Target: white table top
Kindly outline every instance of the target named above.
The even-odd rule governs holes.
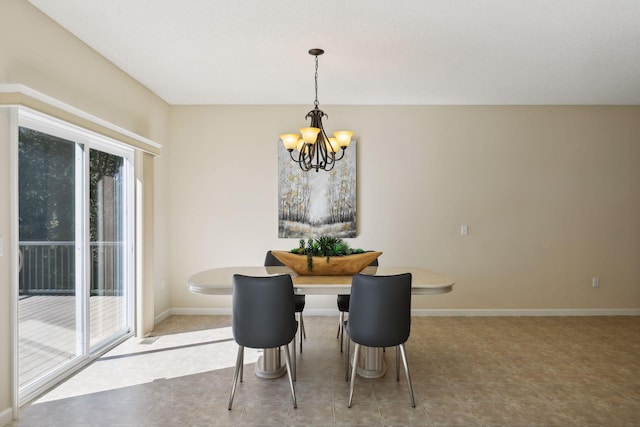
[[[352,276],[306,276],[298,275],[287,267],[244,266],[242,267],[231,267],[215,268],[197,273],[188,278],[189,290],[194,293],[212,295],[230,295],[232,291],[232,278],[234,273],[252,276],[265,276],[281,274],[291,274],[295,292],[299,294],[326,294],[333,295],[350,293]],[[392,275],[406,273],[412,273],[412,295],[429,295],[447,293],[452,291],[454,283],[453,279],[447,275],[426,269],[413,267],[367,267],[361,273],[376,275]]]

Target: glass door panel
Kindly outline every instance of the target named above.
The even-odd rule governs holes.
[[[79,303],[77,290],[81,279],[78,270],[77,247],[78,225],[76,215],[76,200],[78,167],[76,143],[20,126],[19,133],[19,243],[21,263],[19,282],[19,386],[23,388],[48,373],[57,369],[82,354],[82,338],[77,326],[79,322]]]
[[[127,294],[124,286],[126,278],[126,252],[125,248],[126,226],[125,218],[126,192],[124,187],[125,159],[119,156],[90,148],[89,174],[90,190],[89,196],[90,272],[89,313],[90,346],[92,351],[107,342],[115,335],[126,333],[128,329],[127,312]]]

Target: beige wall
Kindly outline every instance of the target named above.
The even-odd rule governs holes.
[[[382,264],[422,266],[450,273],[458,283],[450,295],[414,298],[414,308],[463,309],[571,309],[640,307],[640,107],[463,107],[323,106],[330,118],[326,123],[328,129],[352,128],[358,143],[358,237],[350,241],[351,246],[382,250]],[[279,133],[301,127],[309,106],[197,107],[172,107],[171,203],[171,258],[172,306],[176,308],[229,308],[229,297],[190,295],[184,282],[190,274],[211,267],[262,263],[266,248],[287,249],[297,246],[297,239],[277,239],[277,141]],[[317,296],[306,303],[310,309],[335,308],[335,299]],[[460,224],[468,224],[470,233],[466,238],[459,235]],[[592,276],[600,276],[600,289],[592,289]]]
[[[22,84],[125,129],[167,146],[169,106],[155,95],[23,0],[1,0],[0,5],[0,84]],[[169,266],[167,262],[168,192],[163,190],[167,185],[169,178],[165,153],[169,150],[164,149],[155,164],[156,193],[155,202],[155,220],[156,234],[154,254],[156,260],[153,281],[155,287],[154,298],[156,313],[160,313],[170,307],[168,290],[161,287],[162,280],[168,276]],[[0,373],[0,420],[11,409],[11,347],[9,313],[10,295],[9,256],[0,257]],[[9,216],[10,202],[9,172],[8,168],[9,138],[4,124],[8,109],[0,109],[0,189],[0,235],[5,236],[5,248],[9,245],[8,236],[11,224]]]

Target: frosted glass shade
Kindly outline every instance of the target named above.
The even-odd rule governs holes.
[[[336,153],[340,150],[340,146],[336,139],[337,138],[329,138],[327,144],[326,142],[327,150]]]
[[[333,133],[340,147],[346,148],[350,144],[353,133],[352,131],[338,131]]]
[[[288,150],[292,150],[296,148],[298,142],[299,136],[298,134],[281,134],[280,137],[283,143],[284,147]]]
[[[298,139],[296,148],[297,148],[298,151],[301,152],[304,150],[306,153],[308,150],[308,146],[306,146],[304,140],[302,139]]]
[[[306,144],[313,144],[316,142],[317,136],[320,131],[320,129],[319,128],[311,127],[307,127],[305,128],[301,128],[300,131],[302,135],[302,138]]]

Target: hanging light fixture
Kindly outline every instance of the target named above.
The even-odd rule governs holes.
[[[317,172],[321,169],[329,172],[334,167],[336,162],[343,158],[346,149],[351,141],[353,131],[339,131],[333,133],[334,137],[328,137],[323,127],[322,118],[329,116],[319,109],[318,94],[318,57],[325,52],[321,49],[310,49],[309,54],[315,57],[315,94],[314,109],[304,117],[311,119],[310,127],[300,128],[300,134],[281,134],[280,137],[292,160],[298,163],[302,171],[308,171],[313,169]]]

